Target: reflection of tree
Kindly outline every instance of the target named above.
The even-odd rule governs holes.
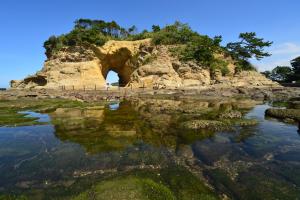
[[[84,146],[88,152],[93,153],[108,151],[120,150],[138,140],[135,126],[137,115],[134,111],[130,109],[130,105],[122,104],[118,110],[109,110],[108,108],[98,109],[88,108],[90,109],[68,109],[58,110],[51,114],[52,122],[55,127],[55,133],[60,139],[78,143]]]
[[[52,122],[55,126],[56,136],[63,140],[67,140],[73,142],[78,143],[84,146],[88,152],[93,153],[115,151],[119,151],[140,141],[156,146],[163,146],[175,150],[181,144],[191,144],[195,141],[214,136],[214,131],[202,130],[189,130],[183,129],[180,125],[182,121],[192,120],[196,118],[203,118],[212,119],[217,117],[220,113],[239,108],[240,105],[236,102],[222,102],[194,101],[156,100],[152,99],[143,100],[139,99],[131,102],[127,101],[121,102],[118,110],[110,110],[108,107],[104,108],[94,108],[74,109],[58,109],[51,114]],[[243,105],[245,108],[245,101]]]

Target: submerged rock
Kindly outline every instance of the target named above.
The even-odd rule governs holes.
[[[221,119],[231,119],[238,118],[242,118],[242,113],[240,111],[232,110],[231,111],[224,113],[223,113],[218,117]]]
[[[239,119],[241,120],[237,120],[233,123],[236,125],[241,126],[251,126],[259,124],[257,123],[259,122],[255,119]]]
[[[270,108],[266,110],[265,114],[268,116],[284,120],[289,120],[291,119],[298,122],[300,121],[300,109],[278,109]]]
[[[222,130],[228,128],[228,126],[224,123],[220,121],[212,120],[192,120],[190,121],[189,121],[182,123],[182,127],[188,129],[201,129],[218,130]]]
[[[289,103],[289,106],[294,109],[300,109],[300,101],[293,101]]]
[[[106,200],[124,199],[147,200],[153,199],[158,200],[193,199],[206,199],[215,200],[219,199],[218,196],[197,177],[184,168],[178,167],[170,167],[160,170],[145,170],[133,171],[126,174],[111,177],[98,182],[91,188],[75,196],[70,199],[77,200],[93,199]]]

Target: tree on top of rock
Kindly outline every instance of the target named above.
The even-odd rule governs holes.
[[[260,60],[265,57],[271,56],[271,54],[267,52],[266,53],[264,49],[265,47],[269,47],[271,46],[273,42],[268,41],[264,41],[263,37],[262,39],[257,37],[255,32],[247,32],[245,33],[241,33],[239,36],[240,41],[228,43],[226,47],[227,49],[234,58],[240,61],[240,64],[245,65],[249,64],[248,59],[253,58]]]

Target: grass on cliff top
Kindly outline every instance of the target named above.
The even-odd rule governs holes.
[[[91,106],[103,105],[103,103],[87,103],[75,101],[68,100],[52,99],[36,100],[30,99],[21,99],[17,100],[0,100],[0,126],[26,126],[30,125],[45,124],[43,123],[37,122],[37,118],[26,116],[26,114],[18,113],[21,111],[31,111],[41,113],[47,113],[55,111],[58,108],[83,108]]]

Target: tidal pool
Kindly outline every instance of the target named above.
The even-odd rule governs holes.
[[[56,107],[41,109],[42,113],[36,112],[36,107],[26,111],[24,117],[30,117],[41,124],[23,126],[13,125],[0,127],[0,199],[188,199],[220,199],[224,198],[239,199],[300,199],[300,138],[297,125],[284,123],[270,118],[265,118],[265,110],[271,106],[267,103],[250,100],[185,100],[137,99],[112,104],[87,106],[79,105],[68,106],[58,103]]]

